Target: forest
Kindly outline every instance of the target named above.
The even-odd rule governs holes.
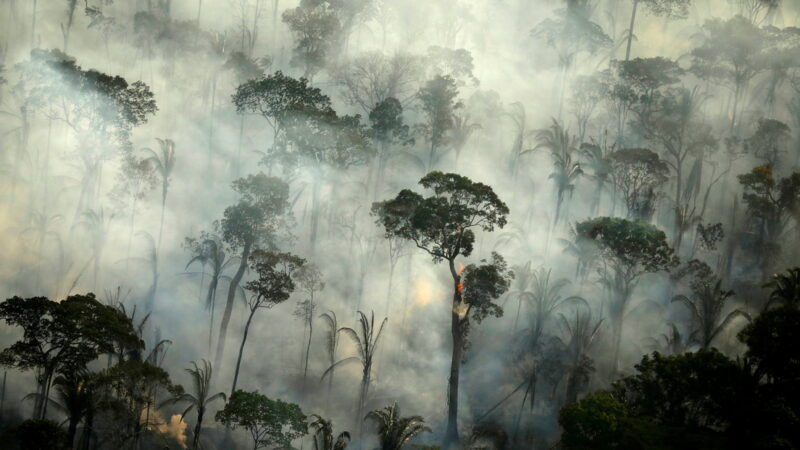
[[[298,449],[303,450],[800,449],[800,1],[781,0],[0,0],[0,281],[0,448],[12,450]]]

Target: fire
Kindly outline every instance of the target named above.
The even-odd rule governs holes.
[[[461,295],[463,290],[463,281],[460,280],[456,287],[457,292],[460,296]],[[458,273],[459,277],[463,274],[465,270],[465,266],[463,264],[459,263],[459,269]]]

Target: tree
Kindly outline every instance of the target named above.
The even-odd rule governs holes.
[[[307,431],[306,417],[298,405],[278,400],[273,400],[257,392],[247,392],[238,389],[232,394],[224,408],[215,415],[216,420],[233,429],[240,427],[249,432],[253,440],[253,450],[272,446],[289,448],[292,441],[305,435]]]
[[[151,428],[158,424],[158,416],[153,412],[157,405],[156,399],[159,393],[166,391],[171,396],[179,395],[182,391],[182,387],[173,385],[167,372],[156,364],[155,358],[146,358],[154,362],[132,359],[119,362],[110,368],[103,371],[102,376],[106,381],[107,388],[103,392],[105,398],[101,401],[105,409],[109,410],[113,418],[114,430],[109,439],[117,448],[129,445],[136,449],[143,438]]]
[[[303,389],[305,393],[306,382],[310,350],[313,333],[313,319],[317,304],[314,297],[316,292],[323,290],[325,286],[321,272],[313,264],[308,264],[300,267],[293,275],[293,277],[307,297],[306,299],[298,303],[294,313],[295,317],[303,321],[304,327],[308,329],[308,336],[306,346],[303,375]]]
[[[479,266],[472,265],[462,271],[456,268],[456,259],[460,256],[468,257],[472,252],[475,239],[475,228],[487,232],[505,226],[509,210],[489,186],[473,181],[466,177],[434,171],[422,178],[419,183],[425,188],[433,190],[433,195],[426,197],[407,189],[403,190],[393,199],[373,204],[372,211],[377,218],[378,225],[383,227],[387,238],[398,237],[411,241],[419,248],[430,255],[435,264],[446,260],[453,280],[453,294],[451,318],[452,355],[448,391],[448,422],[445,440],[447,445],[457,445],[459,441],[457,428],[459,376],[471,313],[474,320],[478,323],[488,315],[500,316],[502,309],[492,301],[508,290],[510,279],[505,262],[500,255],[493,253],[491,261]]]
[[[739,366],[714,348],[698,350],[698,352],[672,356],[663,356],[656,352],[651,355],[645,355],[635,367],[636,373],[622,379],[614,384],[613,391],[615,396],[623,402],[632,415],[648,417],[666,426],[683,427],[705,427],[724,426],[728,412],[725,408],[737,404],[731,402],[730,392],[732,381],[738,379]]]
[[[238,113],[249,113],[258,114],[265,118],[273,131],[273,152],[278,144],[278,137],[283,131],[286,123],[291,115],[298,114],[303,114],[309,111],[331,111],[330,99],[317,88],[311,87],[307,78],[296,79],[285,75],[279,70],[274,73],[257,79],[249,79],[238,86],[232,98]]]
[[[567,449],[581,449],[585,448],[602,449],[618,448],[623,438],[623,432],[624,422],[628,415],[625,405],[608,393],[601,392],[590,395],[580,401],[569,404],[561,410],[558,421],[563,430],[561,437],[561,444]]]
[[[773,274],[772,280],[763,286],[768,287],[772,289],[769,298],[767,306],[777,303],[781,303],[785,305],[796,306],[800,306],[800,267],[788,268],[784,273]]]
[[[618,370],[619,353],[624,316],[632,293],[642,275],[667,270],[677,265],[678,259],[667,243],[665,233],[652,225],[639,221],[635,221],[619,218],[600,217],[581,222],[576,225],[576,234],[582,238],[594,241],[600,252],[600,256],[605,264],[599,271],[602,283],[609,289],[611,297],[608,306],[608,313],[613,332],[613,370]]]
[[[145,123],[158,109],[150,88],[141,81],[131,83],[119,76],[112,76],[93,70],[85,70],[77,64],[75,59],[57,50],[33,49],[31,53],[31,59],[16,66],[22,75],[19,89],[27,93],[29,102],[25,104],[31,111],[41,110],[53,119],[64,121],[77,137],[77,148],[75,154],[81,161],[83,171],[80,196],[76,209],[76,216],[86,209],[93,207],[99,177],[103,163],[116,153],[125,153],[131,149],[130,135],[133,128]]]
[[[42,419],[28,419],[16,425],[7,432],[16,439],[20,445],[19,449],[42,449],[65,450],[73,448],[64,429],[53,421]]]
[[[605,34],[601,26],[590,20],[591,12],[588,2],[576,1],[567,2],[567,8],[556,11],[556,19],[546,19],[534,27],[530,33],[532,37],[542,40],[558,54],[558,67],[561,71],[557,119],[561,120],[562,116],[563,102],[567,86],[567,81],[570,71],[574,65],[577,55],[584,52],[593,53],[602,48],[611,47],[613,42],[609,36]]]
[[[800,204],[800,172],[794,172],[790,176],[780,179],[776,179],[773,173],[773,167],[768,164],[753,168],[749,173],[741,174],[737,176],[744,190],[743,198],[760,241],[759,254],[765,278],[772,265],[777,259],[781,251],[781,240],[784,233],[787,229],[792,218],[791,212]]]
[[[372,420],[376,425],[380,443],[381,450],[400,450],[409,442],[422,432],[431,432],[431,429],[424,424],[424,419],[420,416],[401,417],[397,402],[380,410],[375,410],[370,412],[366,415],[365,420]]]
[[[43,297],[23,298],[13,297],[0,304],[0,316],[8,325],[23,328],[23,338],[0,352],[0,364],[22,370],[37,369],[38,399],[42,399],[35,407],[34,418],[45,419],[50,391],[54,376],[58,373],[73,373],[83,368],[101,354],[114,352],[111,339],[126,342],[129,347],[137,347],[140,342],[129,319],[113,307],[104,305],[97,301],[93,294],[71,296],[58,303]]]
[[[281,18],[295,37],[295,45],[291,62],[291,66],[302,68],[304,77],[312,79],[315,74],[325,67],[330,57],[330,52],[340,36],[342,25],[330,5],[327,1],[307,0],[302,0],[297,8],[285,10]]]
[[[198,366],[196,362],[192,362],[193,368],[186,368],[186,372],[191,376],[194,393],[182,393],[167,400],[160,405],[162,406],[182,403],[188,405],[181,415],[181,421],[193,408],[197,413],[197,421],[194,429],[191,448],[195,450],[199,449],[200,436],[202,429],[202,425],[207,406],[217,400],[221,399],[226,400],[225,394],[221,392],[211,395],[210,391],[211,387],[212,369],[211,365],[207,360],[202,360],[202,366]]]
[[[741,16],[736,16],[726,21],[719,19],[707,20],[703,26],[702,43],[691,52],[692,62],[691,71],[701,79],[726,87],[732,92],[733,100],[731,110],[730,134],[735,135],[740,103],[752,79],[768,68],[763,63],[766,54],[767,36],[763,31]]]
[[[157,138],[160,148],[160,155],[156,153],[151,149],[145,149],[151,156],[147,159],[159,175],[161,179],[162,188],[161,197],[161,215],[159,229],[158,242],[157,249],[160,251],[163,231],[164,217],[167,195],[170,183],[170,177],[174,168],[176,160],[175,155],[175,143],[170,139],[161,139]]]
[[[372,374],[372,368],[377,347],[384,328],[389,318],[384,318],[376,329],[374,321],[374,312],[372,312],[369,318],[362,312],[358,310],[358,332],[352,328],[344,327],[339,330],[351,339],[356,346],[358,356],[346,358],[333,364],[323,373],[322,378],[332,373],[335,368],[341,365],[352,362],[360,362],[362,369],[362,375],[356,414],[356,423],[360,424],[361,414],[366,403]]]
[[[719,334],[727,329],[736,318],[742,317],[750,321],[750,315],[740,309],[736,309],[723,316],[724,307],[728,299],[735,293],[721,289],[722,280],[716,280],[716,284],[711,280],[700,284],[695,288],[692,299],[684,295],[675,296],[672,301],[682,302],[691,311],[694,330],[691,334],[691,338],[701,345],[702,350],[710,347],[712,342]]]
[[[566,390],[566,404],[575,402],[580,391],[584,389],[589,383],[591,374],[594,370],[593,361],[586,355],[596,341],[604,319],[593,320],[591,310],[585,307],[579,307],[575,309],[574,319],[570,321],[565,315],[559,314],[562,326],[569,337],[567,344],[571,360],[568,374]]]
[[[259,249],[254,251],[249,257],[250,269],[256,273],[257,278],[246,283],[245,289],[251,293],[248,303],[250,313],[246,322],[236,364],[231,392],[231,396],[235,393],[245,343],[247,339],[249,328],[255,313],[260,308],[269,309],[288,300],[295,288],[295,283],[291,275],[304,266],[305,260],[288,253],[278,253]]]
[[[605,139],[599,144],[594,142],[581,144],[579,151],[583,157],[581,165],[591,169],[591,175],[587,175],[595,180],[594,200],[592,202],[592,207],[591,214],[596,215],[599,210],[603,192],[607,183],[612,182],[612,162],[611,155],[614,151],[613,147],[606,146]],[[612,202],[616,200],[612,198]]]
[[[226,208],[222,219],[218,224],[219,231],[230,252],[240,252],[240,263],[230,282],[227,299],[221,322],[214,365],[219,367],[223,355],[228,327],[237,292],[252,252],[257,249],[264,243],[272,240],[288,208],[288,185],[279,179],[261,173],[234,181],[233,188],[241,196],[239,202]]]
[[[619,149],[611,154],[613,180],[616,187],[622,195],[627,208],[627,218],[632,219],[650,221],[655,210],[656,190],[668,180],[669,166],[653,151],[644,148]]]
[[[441,157],[439,153],[448,140],[448,133],[455,125],[455,112],[464,105],[457,99],[458,89],[454,79],[448,75],[443,76],[437,75],[426,83],[416,94],[421,106],[426,121],[420,125],[430,148],[428,152],[427,170],[432,170],[435,164]]]
[[[786,152],[786,148],[791,137],[791,130],[785,123],[772,119],[765,119],[763,118],[758,120],[757,128],[754,134],[743,142],[745,151],[749,151],[757,157],[764,160],[767,164],[773,167],[777,167],[781,165],[780,157]]]
[[[634,34],[634,27],[636,18],[637,10],[639,3],[643,3],[651,14],[669,19],[684,19],[688,17],[688,9],[692,0],[632,0],[633,5],[627,41],[626,55],[625,60],[627,61],[630,59],[631,47]]]
[[[329,402],[332,386],[336,361],[336,353],[339,341],[339,333],[342,332],[345,327],[339,327],[336,315],[333,311],[329,311],[318,316],[323,319],[327,326],[325,338],[326,343],[325,348],[328,358],[328,365],[329,369],[327,370],[328,384],[328,397],[326,403]]]
[[[202,263],[201,286],[205,275],[205,265],[210,265],[211,269],[211,274],[204,304],[207,309],[210,310],[209,333],[209,355],[212,349],[214,317],[216,302],[216,294],[220,278],[230,281],[230,277],[223,274],[227,267],[235,262],[235,258],[227,258],[222,239],[216,235],[202,232],[198,238],[188,237],[185,239],[184,246],[191,251],[193,256],[187,264],[186,268],[196,262]]]
[[[331,71],[331,77],[342,89],[342,95],[349,104],[360,107],[365,114],[369,114],[379,103],[389,98],[399,99],[400,103],[405,103],[413,94],[414,83],[420,75],[422,64],[419,57],[401,51],[389,56],[379,52],[366,52],[347,60]]]
[[[404,124],[402,103],[395,97],[386,97],[375,104],[369,112],[370,130],[370,137],[377,145],[377,171],[374,190],[376,195],[383,184],[385,171],[389,160],[393,155],[390,148],[394,145],[407,145],[413,143],[414,139],[409,137],[409,127]]]
[[[552,126],[538,132],[536,138],[539,143],[535,148],[544,148],[550,151],[555,171],[550,174],[549,178],[553,180],[556,186],[556,211],[553,225],[557,224],[560,217],[561,209],[565,193],[569,192],[571,196],[574,191],[576,180],[584,173],[580,165],[573,157],[573,153],[576,149],[576,143],[575,138],[569,136],[569,131],[563,128],[555,119]]]
[[[332,422],[316,414],[310,416],[312,420],[309,425],[314,433],[313,438],[313,450],[342,450],[346,449],[351,439],[350,433],[346,431],[341,432],[335,438],[334,435]]]

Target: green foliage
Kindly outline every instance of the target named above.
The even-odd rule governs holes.
[[[393,97],[389,97],[376,104],[369,114],[369,118],[371,125],[371,135],[377,142],[384,143],[394,143],[392,142],[404,143],[408,142],[409,127],[403,123],[403,107],[399,100]]]
[[[222,221],[218,224],[223,240],[233,249],[237,249],[271,239],[277,231],[284,214],[289,206],[288,202],[289,188],[287,184],[278,178],[268,176],[260,172],[255,175],[249,175],[245,178],[241,178],[233,182],[233,189],[241,195],[239,202],[225,209]]]
[[[637,0],[644,4],[649,12],[654,15],[671,19],[687,19],[689,12],[689,8],[692,0]]]
[[[769,299],[769,304],[779,303],[796,307],[800,306],[800,267],[788,268],[784,273],[777,274],[773,274],[772,279],[764,286],[772,289]]]
[[[257,278],[245,284],[245,289],[252,293],[256,305],[268,308],[288,300],[295,288],[295,284],[292,274],[304,265],[305,260],[291,254],[272,252],[258,249],[254,251],[249,257],[251,270],[256,274]]]
[[[669,269],[677,265],[678,259],[667,243],[665,233],[654,226],[640,221],[633,221],[621,218],[600,217],[581,222],[576,225],[576,232],[578,236],[594,241],[598,245],[603,258],[630,276],[637,276],[646,272],[655,272]]]
[[[18,443],[20,449],[40,450],[66,450],[72,448],[68,440],[67,432],[62,429],[58,424],[50,420],[30,419],[22,422],[16,425],[7,431]]]
[[[796,384],[800,379],[800,355],[796,344],[800,338],[800,309],[795,305],[787,305],[765,311],[739,333],[739,339],[748,346],[747,357],[756,365],[758,373],[766,377],[772,383]]]
[[[429,165],[434,162],[436,150],[446,143],[447,133],[453,128],[455,120],[454,112],[464,106],[457,100],[458,89],[454,79],[448,75],[436,75],[421,88],[417,94],[422,109],[427,121],[423,124],[424,132],[432,150]]]
[[[400,450],[410,441],[422,432],[429,432],[432,430],[424,424],[424,419],[420,416],[416,416],[402,417],[397,403],[387,406],[382,409],[369,412],[365,418],[374,422],[376,426],[381,450]]]
[[[238,86],[232,98],[233,103],[239,113],[252,113],[259,114],[269,121],[274,129],[280,129],[290,116],[296,114],[302,114],[308,111],[331,111],[331,103],[329,97],[323,94],[320,89],[310,86],[306,78],[296,79],[283,74],[280,70],[265,77],[248,80]]]
[[[158,109],[153,94],[148,86],[140,81],[129,83],[122,77],[108,75],[95,70],[85,70],[78,65],[75,59],[57,50],[32,49],[30,60],[19,64],[17,68],[21,73],[23,89],[28,91],[27,103],[35,109],[46,109],[53,106],[52,113],[65,122],[78,133],[82,140],[91,137],[98,144],[102,144],[100,151],[112,143],[122,149],[129,149],[131,128],[145,123]],[[90,142],[84,141],[82,150],[99,151],[90,149]]]
[[[3,365],[15,367],[23,370],[38,368],[51,375],[56,372],[78,370],[82,368],[102,354],[115,352],[114,343],[123,343],[126,348],[135,348],[143,346],[134,330],[130,319],[114,307],[104,305],[96,300],[93,294],[71,296],[60,302],[55,302],[43,297],[35,297],[27,299],[13,297],[0,304],[0,316],[8,325],[21,327],[23,331],[23,338],[1,352],[0,361]]]
[[[773,166],[779,166],[781,155],[786,152],[786,148],[791,138],[791,130],[788,125],[778,120],[761,118],[758,122],[757,128],[754,134],[743,142],[745,150],[764,160],[769,164]]]
[[[314,433],[313,438],[313,450],[342,450],[346,449],[351,439],[350,432],[344,431],[334,437],[333,426],[332,422],[318,415],[313,414],[309,417],[313,420],[308,424]]]
[[[628,415],[626,407],[609,393],[597,393],[590,395],[578,402],[568,405],[562,409],[558,419],[563,431],[560,443],[567,449],[612,449],[620,447],[623,437],[624,422]]]
[[[304,71],[304,76],[311,77],[325,67],[331,51],[340,36],[342,25],[334,10],[328,2],[311,0],[302,0],[298,7],[284,11],[282,18],[283,22],[288,26],[295,38],[295,45],[291,62],[292,67],[301,67]]]
[[[786,178],[776,179],[771,165],[767,164],[753,168],[749,173],[738,175],[738,179],[744,190],[743,198],[748,210],[753,217],[763,223],[766,241],[770,246],[769,251],[777,251],[778,241],[788,225],[787,222],[795,208],[800,204],[800,172],[795,172]]]
[[[269,447],[290,447],[291,442],[307,434],[308,427],[305,416],[298,405],[278,400],[273,400],[257,392],[246,392],[238,389],[230,397],[224,409],[218,412],[215,417],[217,421],[233,429],[242,428],[249,432],[254,442],[254,449]]]
[[[420,248],[429,253],[436,263],[444,259],[452,262],[459,255],[468,256],[472,253],[475,235],[471,228],[478,228],[484,231],[493,231],[495,227],[502,228],[506,223],[509,210],[489,186],[473,181],[466,177],[456,174],[434,171],[422,178],[419,183],[425,188],[433,190],[434,195],[426,197],[407,189],[403,190],[393,199],[373,204],[372,212],[377,218],[377,223],[385,229],[387,238],[398,237],[412,241]]]
[[[728,409],[731,405],[732,385],[731,381],[738,377],[739,366],[715,349],[704,349],[694,353],[687,353],[682,355],[664,356],[657,352],[643,357],[640,363],[635,366],[636,374],[626,377],[614,384],[615,396],[624,402],[632,415],[650,417],[657,422],[668,426],[709,427],[720,427],[728,424]]]
[[[500,297],[507,291],[514,276],[513,272],[509,270],[507,264],[501,255],[493,251],[491,261],[482,260],[480,265],[471,264],[465,267],[463,274],[463,293],[464,301],[472,314],[472,318],[478,324],[488,316],[501,317],[503,313],[502,307],[492,302]]]

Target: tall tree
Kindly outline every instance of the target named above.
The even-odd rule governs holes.
[[[170,183],[170,178],[176,162],[175,151],[175,143],[170,139],[157,139],[160,149],[160,155],[149,148],[145,150],[151,155],[147,159],[155,169],[161,179],[161,213],[157,245],[157,249],[160,250],[161,246],[163,230],[165,209],[167,196]]]
[[[458,410],[459,375],[471,316],[478,323],[489,315],[499,316],[502,312],[500,306],[492,302],[508,289],[510,281],[505,262],[500,255],[494,254],[491,261],[479,266],[471,265],[463,270],[456,269],[456,259],[461,256],[468,257],[472,252],[475,239],[475,229],[487,232],[505,226],[509,210],[490,187],[456,174],[447,174],[436,171],[428,174],[419,181],[422,186],[433,191],[433,195],[426,197],[407,189],[402,191],[393,199],[373,204],[372,211],[377,217],[377,223],[384,228],[387,237],[400,237],[413,242],[416,246],[429,254],[435,263],[447,261],[453,281],[453,294],[451,316],[452,355],[448,387],[448,423],[445,438],[446,446],[459,445],[457,424]]]
[[[303,392],[305,393],[310,351],[313,334],[313,322],[314,316],[317,306],[317,302],[315,298],[316,293],[323,290],[325,286],[322,275],[318,268],[312,264],[307,264],[300,267],[293,275],[293,277],[306,297],[303,301],[299,301],[293,315],[304,322],[304,329],[308,329],[308,337],[303,336],[306,341],[306,346],[303,368]]]
[[[252,252],[274,239],[276,231],[288,208],[288,185],[279,179],[261,173],[234,181],[233,188],[241,196],[239,202],[226,208],[223,219],[217,224],[223,240],[231,252],[240,252],[239,266],[230,281],[226,304],[221,321],[214,366],[219,367],[223,356],[226,340],[227,330],[238,290]]]
[[[198,450],[200,447],[200,438],[202,426],[207,406],[217,400],[226,400],[226,395],[222,392],[211,394],[211,388],[212,368],[210,363],[206,360],[202,360],[202,365],[198,366],[197,362],[192,362],[193,367],[185,369],[191,378],[194,393],[182,393],[167,400],[162,402],[161,406],[183,403],[188,405],[181,415],[182,420],[192,409],[196,410],[197,416],[197,421],[193,432],[191,450]]]
[[[443,76],[437,75],[426,83],[417,93],[417,97],[421,105],[425,120],[420,126],[428,145],[428,155],[426,167],[430,172],[441,157],[440,153],[448,140],[448,133],[455,125],[455,112],[464,105],[457,99],[458,89],[454,79],[448,75]]]
[[[304,77],[311,79],[327,64],[338,38],[339,40],[342,24],[328,1],[308,0],[301,0],[299,5],[295,8],[284,11],[282,18],[294,36],[295,44],[291,61],[292,66],[302,68]]]
[[[669,19],[684,19],[688,17],[688,9],[692,0],[632,0],[632,10],[630,24],[628,31],[626,54],[625,59],[626,61],[630,59],[631,48],[634,35],[634,31],[638,6],[641,2],[651,14]]]
[[[245,344],[247,339],[249,328],[256,311],[261,308],[269,309],[288,300],[295,287],[295,283],[291,275],[303,266],[304,260],[288,253],[278,253],[258,249],[249,256],[251,270],[256,273],[257,278],[246,283],[245,289],[251,293],[248,303],[250,311],[244,329],[234,374],[231,395],[235,392]]]
[[[678,259],[667,243],[665,233],[652,225],[643,222],[617,218],[601,217],[577,223],[575,232],[583,238],[594,241],[599,248],[601,257],[605,263],[599,272],[601,281],[612,295],[608,304],[608,316],[611,322],[613,334],[613,350],[612,367],[614,371],[618,370],[619,355],[624,317],[634,289],[643,275],[669,269],[677,265]]]
[[[349,357],[332,364],[323,375],[323,379],[337,367],[344,364],[352,362],[359,362],[362,367],[362,375],[356,412],[356,423],[361,430],[361,414],[366,403],[367,398],[372,375],[372,371],[374,359],[378,344],[388,318],[384,318],[376,329],[374,318],[374,312],[372,312],[369,318],[362,312],[358,310],[358,331],[349,327],[343,327],[340,331],[350,338],[356,346],[358,356]]]
[[[548,177],[554,181],[556,188],[556,209],[553,224],[557,224],[561,215],[561,211],[565,193],[569,192],[571,196],[574,191],[576,181],[583,173],[580,163],[572,156],[576,149],[576,139],[570,136],[568,130],[564,129],[558,121],[554,120],[552,126],[538,132],[536,138],[538,142],[536,148],[543,148],[549,150],[553,163],[554,171]]]
[[[730,297],[734,295],[733,291],[721,289],[722,280],[716,280],[716,284],[711,281],[702,283],[695,289],[691,298],[684,295],[678,295],[671,300],[681,302],[688,308],[692,315],[693,329],[690,338],[696,341],[703,350],[709,348],[717,336],[728,328],[736,318],[741,317],[750,320],[750,316],[744,311],[737,308],[723,315],[726,303]]]

